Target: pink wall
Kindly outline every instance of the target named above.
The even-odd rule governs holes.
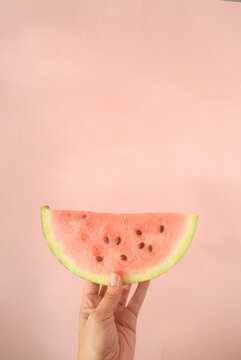
[[[241,242],[240,213],[241,196],[240,143],[241,121],[241,4],[236,2],[176,0],[156,1],[81,1],[69,0],[5,1],[0,1],[0,78],[1,236],[0,274],[1,280],[0,310],[1,314],[1,339],[0,358],[4,360],[23,360],[76,359],[77,347],[78,314],[84,282],[63,267],[50,252],[43,237],[40,219],[40,205],[48,205],[56,209],[64,209],[121,212],[162,211],[199,213],[199,222],[192,245],[182,260],[167,273],[153,280],[139,319],[136,355],[137,360],[237,360],[241,358],[240,266]]]

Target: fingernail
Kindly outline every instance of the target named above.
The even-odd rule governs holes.
[[[116,273],[112,273],[110,279],[110,285],[112,286],[116,286],[118,281],[118,275]]]

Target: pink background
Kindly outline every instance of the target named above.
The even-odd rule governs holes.
[[[236,2],[191,0],[139,1],[24,0],[6,1],[0,1],[0,82],[1,232],[1,257],[0,261],[1,293],[0,300],[1,322],[0,359],[68,360],[77,358],[78,314],[84,281],[65,269],[50,252],[43,237],[40,219],[40,205],[47,205],[56,209],[63,209],[120,212],[199,212],[199,220],[195,236],[189,250],[179,263],[165,274],[153,280],[139,318],[135,359],[141,360],[217,360],[237,360],[241,358],[241,314],[240,310],[241,238],[240,216],[241,192],[240,148],[241,116],[241,4]]]

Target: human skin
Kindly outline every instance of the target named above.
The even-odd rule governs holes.
[[[85,283],[83,296],[79,314],[79,333],[78,360],[133,360],[134,356],[136,337],[136,328],[138,315],[148,289],[151,280],[139,283],[127,306],[127,299],[132,285],[122,285],[121,277],[117,274],[111,274],[108,286],[101,286],[98,284],[87,281]]]

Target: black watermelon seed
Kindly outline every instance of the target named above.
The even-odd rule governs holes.
[[[84,219],[88,216],[85,214],[81,217]]]
[[[117,237],[115,241],[116,245],[119,245],[121,241],[120,237]]]
[[[140,230],[136,230],[136,234],[138,235],[142,235],[142,231]]]
[[[145,246],[145,242],[144,244],[143,242],[139,244],[138,247],[140,249],[141,249]]]
[[[104,242],[105,240],[105,243],[109,244],[110,241],[108,237],[105,237]]]
[[[99,256],[97,256],[96,259],[97,262],[99,262],[103,260],[103,258]]]
[[[152,252],[152,245],[149,245],[148,248],[149,251]]]
[[[164,227],[165,226],[161,225],[159,227],[159,231],[161,234],[164,230]]]
[[[122,255],[120,256],[122,260],[126,261],[127,259],[128,258],[124,255]]]

